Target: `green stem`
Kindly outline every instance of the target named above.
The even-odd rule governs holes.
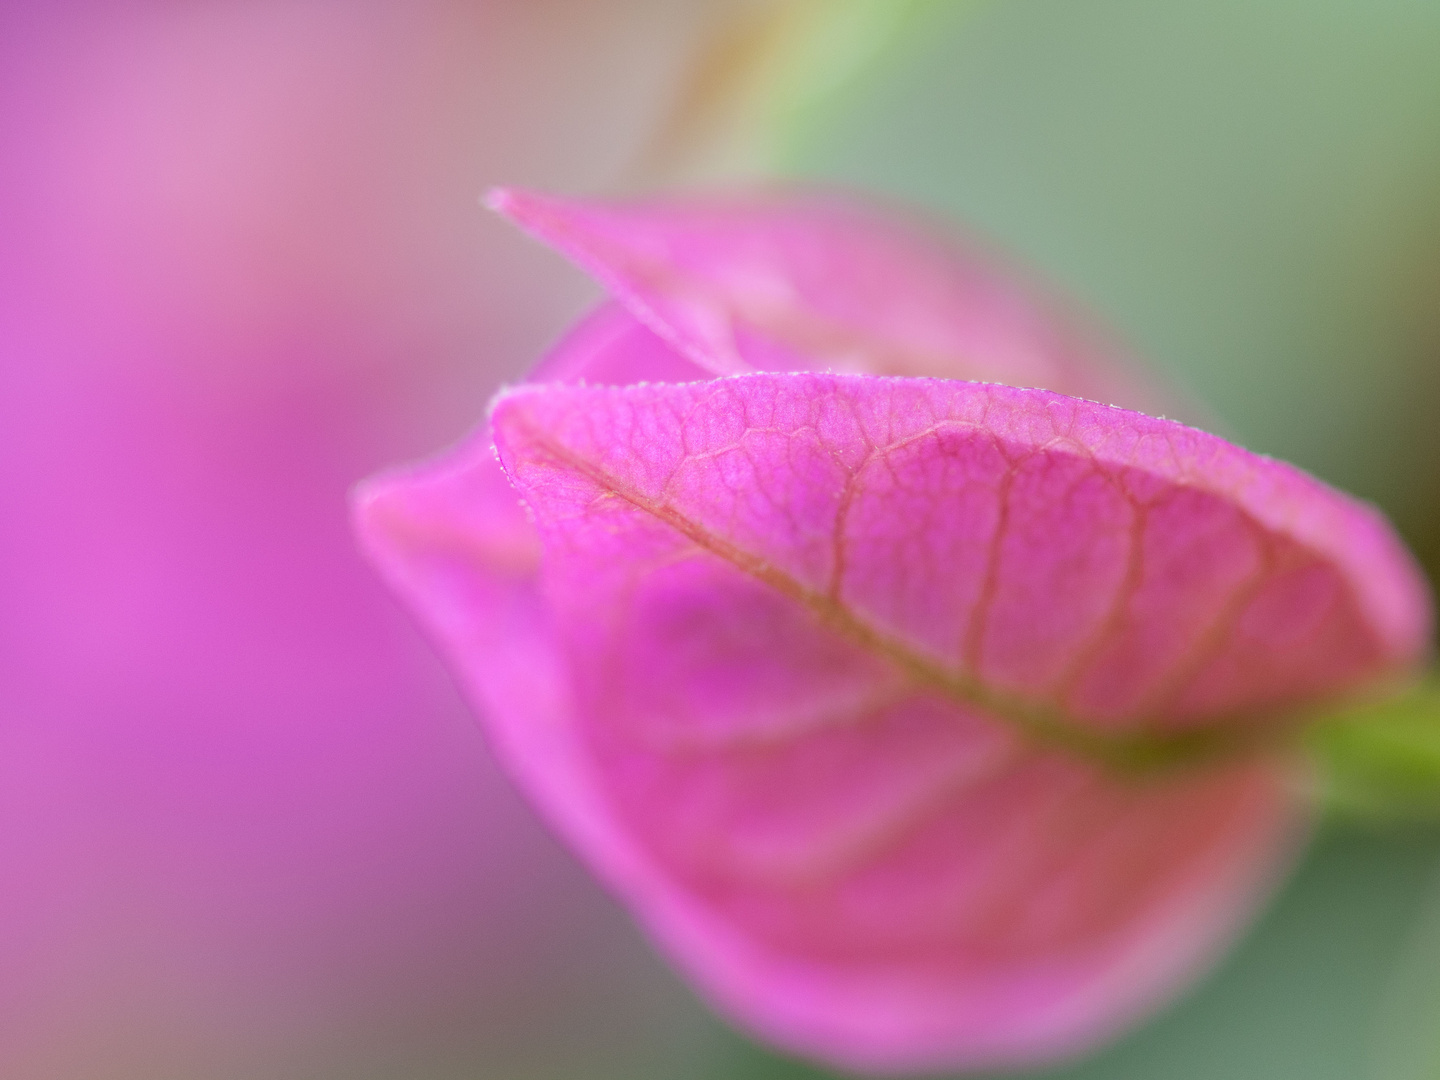
[[[1409,690],[1386,700],[1349,709],[1318,722],[1306,733],[1305,742],[1319,766],[1324,807],[1335,815],[1369,819],[1440,822],[1440,679],[1433,675]]]

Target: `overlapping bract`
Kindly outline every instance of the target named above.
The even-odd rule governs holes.
[[[1239,926],[1282,864],[1295,824],[1282,762],[1254,753],[1136,776],[1116,771],[1111,751],[1200,732],[1251,733],[1303,706],[1407,668],[1428,640],[1429,610],[1413,566],[1378,515],[1296,471],[1175,423],[1040,390],[927,378],[799,373],[803,367],[1034,378],[1074,392],[1121,378],[1066,345],[1076,339],[987,265],[832,199],[607,209],[505,194],[498,203],[592,267],[618,295],[564,341],[533,382],[497,401],[493,436],[506,472],[534,514],[528,521],[497,473],[487,431],[438,463],[374,482],[359,498],[361,528],[373,557],[425,619],[475,692],[517,780],[715,1001],[749,1027],[787,1047],[850,1067],[889,1071],[1034,1062],[1084,1049],[1163,1000]]]
[[[1034,386],[1153,411],[1171,405],[1119,357],[1119,348],[1094,326],[1000,265],[997,257],[974,244],[941,243],[916,221],[878,212],[832,192],[762,193],[740,197],[619,204],[577,203],[502,188],[490,196],[491,205],[592,272],[631,314],[703,371],[725,374],[759,370],[819,370],[979,379]]]

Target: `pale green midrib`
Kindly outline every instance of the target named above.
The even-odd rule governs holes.
[[[1294,748],[1297,734],[1327,710],[1315,707],[1274,712],[1216,716],[1208,729],[1164,734],[1156,731],[1157,721],[1142,719],[1134,724],[1140,731],[1109,733],[1088,730],[1062,712],[1024,701],[986,686],[982,681],[963,673],[950,671],[855,617],[839,601],[808,587],[764,559],[716,535],[667,504],[657,504],[521,418],[527,438],[608,493],[674,529],[705,550],[805,606],[821,623],[857,646],[894,664],[920,687],[937,690],[960,705],[983,711],[1038,746],[1072,752],[1090,761],[1132,775]]]

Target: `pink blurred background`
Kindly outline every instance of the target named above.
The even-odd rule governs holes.
[[[0,1075],[17,1078],[626,1075],[680,1061],[715,1030],[597,889],[552,843],[499,777],[447,674],[353,549],[344,501],[349,484],[380,466],[433,451],[477,421],[496,383],[523,370],[591,294],[581,277],[478,207],[481,190],[499,181],[590,192],[626,182],[722,5],[591,0],[146,2],[6,4],[0,10],[0,847]]]

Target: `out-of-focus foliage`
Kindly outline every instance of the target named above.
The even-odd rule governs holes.
[[[797,139],[816,126],[856,81],[883,61],[897,59],[909,29],[944,0],[732,0],[715,8],[717,17],[647,150],[638,160],[632,178],[643,184],[709,184],[760,179],[772,174]],[[974,0],[947,0],[956,5]]]
[[[1415,923],[1387,991],[1374,1031],[1375,1041],[1373,1059],[1366,1080],[1440,1080],[1440,871],[1430,879],[1425,909]]]

